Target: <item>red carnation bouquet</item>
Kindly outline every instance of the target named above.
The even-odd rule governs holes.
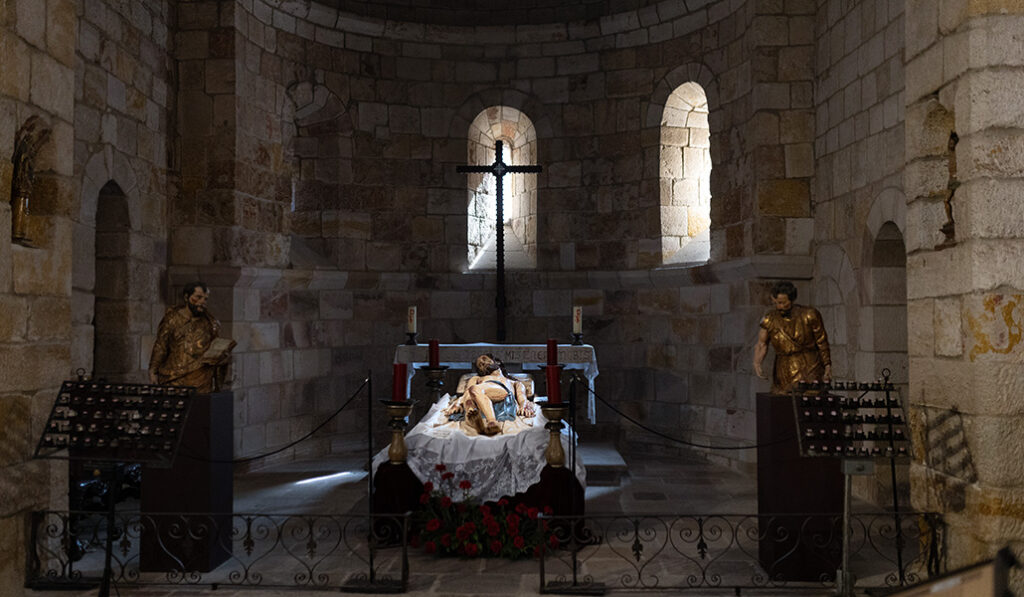
[[[420,500],[422,506],[414,516],[414,529],[413,544],[421,547],[428,553],[474,557],[480,556],[518,558],[537,555],[544,541],[556,541],[548,547],[557,547],[557,540],[552,534],[549,540],[547,522],[539,516],[540,510],[520,503],[514,507],[504,498],[495,503],[481,504],[471,495],[472,483],[467,478],[455,483],[455,475],[442,463],[434,467],[439,482],[426,481]],[[544,514],[551,514],[550,507],[544,507]]]

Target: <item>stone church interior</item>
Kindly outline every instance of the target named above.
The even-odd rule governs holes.
[[[893,592],[940,578],[967,584],[988,570],[994,595],[1024,589],[1014,558],[1024,550],[1024,342],[1024,220],[1016,190],[1024,190],[1024,4],[1005,0],[0,0],[0,594],[35,595],[58,588],[125,592],[138,584],[191,595],[234,585],[354,590],[450,594],[735,588],[749,593],[780,586],[815,594],[861,594],[879,587]],[[779,386],[779,371],[799,353],[817,360],[795,373]],[[437,530],[456,507],[458,525]]]

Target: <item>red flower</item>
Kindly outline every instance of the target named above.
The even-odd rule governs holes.
[[[441,538],[441,544],[445,546],[445,547],[449,547],[451,544],[451,535],[446,533]]]
[[[417,535],[413,535],[410,540],[410,544],[414,547],[419,547],[420,543],[420,537]]]
[[[441,507],[444,508],[448,508],[452,505],[452,500],[447,496],[442,496],[441,501]]]
[[[458,539],[463,540],[468,539],[473,532],[474,528],[470,527],[472,523],[468,523],[461,526],[456,529],[456,535]]]
[[[436,543],[432,541],[427,541],[424,545],[425,551],[428,553],[435,553],[437,549]]]
[[[424,491],[425,493],[429,493],[433,491],[434,487],[433,483],[429,481],[427,481],[424,485]]]
[[[439,472],[444,472],[446,469],[446,465],[442,463],[443,464],[439,464],[435,465],[435,470]]]
[[[495,554],[499,554],[502,548],[502,543],[497,540],[492,540],[490,544],[490,550]]]
[[[491,516],[491,512],[490,508],[486,505],[481,505],[479,509],[482,515],[486,518]]]
[[[429,502],[430,498],[430,496],[428,493],[424,493],[420,496],[419,500],[421,504],[425,505]]]
[[[459,486],[460,489],[467,490],[471,488],[472,486],[471,482],[467,479],[468,480],[464,480],[460,481]]]
[[[446,472],[442,474],[441,479],[444,480],[449,480],[455,477],[454,473],[450,472]]]
[[[519,523],[519,517],[514,513],[509,513],[506,518],[506,523],[511,527],[517,527]]]
[[[557,536],[555,535],[550,535],[549,538],[549,543],[550,547],[554,548],[558,547],[560,542]]]
[[[543,507],[543,511],[545,515],[549,515],[549,516],[553,514],[553,510],[550,506],[546,505]]]
[[[465,555],[472,557],[477,555],[479,551],[479,546],[475,543],[467,543],[465,546]]]
[[[538,509],[534,507],[530,507],[527,512],[527,514],[529,518],[534,520],[537,518],[539,511]]]
[[[522,503],[518,503],[515,507],[515,512],[516,512],[522,515],[525,515],[527,511],[527,507],[526,505]]]
[[[496,504],[500,507],[504,507],[508,505],[509,503],[508,499],[504,498],[501,498]]]
[[[492,517],[487,524],[487,532],[490,536],[495,537],[499,535],[500,531],[500,526]]]
[[[525,540],[522,536],[516,535],[513,540],[513,545],[518,549],[522,549],[525,545]]]
[[[441,526],[441,521],[437,518],[433,518],[427,522],[426,527],[426,531],[434,531],[438,530]]]

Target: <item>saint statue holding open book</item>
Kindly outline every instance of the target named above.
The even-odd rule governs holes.
[[[208,287],[200,281],[184,285],[183,289],[184,305],[169,308],[160,323],[156,340],[152,350],[149,367],[150,382],[155,384],[196,387],[197,393],[209,393],[219,390],[220,374],[230,359],[230,352],[236,344],[233,340],[218,337],[221,325],[207,310],[206,305],[209,295]]]

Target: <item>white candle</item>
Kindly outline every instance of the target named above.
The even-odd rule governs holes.
[[[582,334],[582,306],[573,306],[573,334]]]
[[[413,334],[417,333],[417,306],[409,306],[407,316],[407,332]]]

